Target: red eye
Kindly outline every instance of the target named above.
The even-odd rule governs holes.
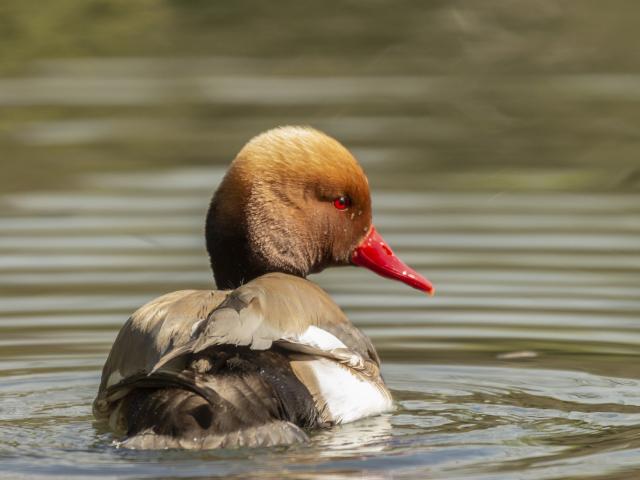
[[[333,204],[336,209],[341,210],[345,210],[351,206],[351,199],[347,196],[341,196],[334,199]]]

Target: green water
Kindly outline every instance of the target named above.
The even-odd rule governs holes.
[[[635,53],[640,5],[634,2],[558,1],[304,2],[98,1],[67,0],[56,2],[3,2],[0,13],[0,478],[180,477],[337,478],[619,479],[640,477],[640,219],[640,59]],[[108,350],[120,326],[135,307],[170,290],[212,286],[201,230],[209,198],[230,160],[247,139],[265,129],[282,124],[310,124],[337,137],[355,153],[369,175],[374,195],[374,221],[396,252],[434,282],[439,293],[433,299],[354,268],[330,270],[314,277],[375,342],[398,407],[393,413],[313,434],[310,445],[268,450],[209,452],[130,452],[113,448],[111,435],[93,423],[90,406]]]

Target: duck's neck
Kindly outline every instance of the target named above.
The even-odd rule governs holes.
[[[309,273],[304,269],[298,269],[292,265],[277,264],[270,260],[268,256],[258,254],[254,245],[250,244],[246,222],[231,222],[226,220],[227,216],[220,214],[214,198],[207,216],[205,231],[207,249],[216,284],[219,289],[234,289],[262,275],[272,272],[281,272],[303,277]]]
[[[218,235],[212,236],[207,234],[207,249],[209,254],[211,266],[217,287],[221,289],[233,289],[267,272],[253,266],[249,260],[250,253],[245,240],[241,236]]]

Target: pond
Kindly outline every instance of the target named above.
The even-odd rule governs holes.
[[[537,2],[402,2],[395,9],[351,1],[301,9],[292,4],[267,10],[254,1],[220,9],[203,2],[160,2],[153,12],[126,2],[69,2],[32,8],[19,3],[3,14],[13,48],[1,47],[0,96],[0,477],[93,478],[247,478],[476,478],[480,479],[631,478],[640,472],[640,242],[640,119],[637,62],[623,53],[636,33],[633,2],[618,10],[597,3]],[[213,287],[204,245],[203,222],[209,199],[231,159],[247,139],[265,129],[282,124],[310,124],[335,136],[353,150],[370,177],[376,226],[401,257],[437,285],[433,299],[357,268],[331,269],[313,277],[375,342],[397,407],[392,413],[312,434],[308,445],[260,450],[136,452],[117,449],[109,432],[94,424],[91,409],[103,363],[120,326],[135,308],[169,290]]]

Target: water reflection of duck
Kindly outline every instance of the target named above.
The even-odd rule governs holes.
[[[228,290],[174,292],[155,299],[135,312],[122,328],[106,361],[93,411],[98,419],[107,420],[112,428],[126,436],[121,445],[130,448],[206,448],[286,444],[307,439],[302,428],[324,427],[387,411],[392,405],[390,394],[380,375],[378,355],[369,339],[347,319],[342,311],[321,288],[304,278],[329,266],[357,264],[431,294],[432,285],[398,259],[371,225],[371,203],[367,179],[354,157],[337,141],[311,128],[285,127],[269,131],[251,140],[236,157],[212,200],[206,222],[207,247],[217,285]]]

